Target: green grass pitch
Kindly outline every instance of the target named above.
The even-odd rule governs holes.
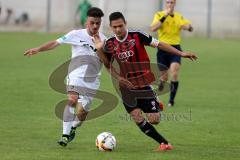
[[[116,160],[120,159],[129,160],[135,159],[152,160],[194,160],[238,160],[240,156],[240,84],[239,64],[240,54],[239,55],[240,48],[239,41],[235,40],[211,40],[195,38],[190,38],[184,39],[182,45],[184,50],[191,50],[197,52],[200,59],[194,63],[183,59],[180,77],[180,86],[176,101],[176,107],[172,108],[167,108],[164,112],[165,116],[156,128],[161,133],[172,143],[175,149],[171,151],[162,153],[156,153],[152,151],[159,144],[144,135],[126,115],[123,105],[119,102],[118,107],[111,112],[103,116],[85,123],[77,132],[76,139],[66,148],[61,148],[56,142],[60,137],[62,130],[62,122],[55,116],[54,111],[55,104],[66,98],[66,95],[61,94],[54,91],[48,86],[48,79],[53,70],[70,58],[70,46],[62,46],[55,50],[37,55],[31,58],[22,56],[26,49],[37,46],[46,41],[56,39],[59,35],[54,34],[32,33],[0,33],[0,125],[0,160],[7,160]],[[104,131],[109,131],[113,133],[117,140],[117,147],[115,151],[107,153],[99,152],[95,146],[95,139],[97,135]],[[104,70],[102,74],[101,90],[107,91],[116,94],[111,83],[109,75]],[[148,48],[149,54],[154,63],[156,58],[155,50]],[[164,95],[160,97],[166,105],[169,95]],[[175,120],[170,115],[184,115],[182,118]],[[97,102],[92,105],[97,107]]]

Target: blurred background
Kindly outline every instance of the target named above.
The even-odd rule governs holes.
[[[0,20],[0,31],[25,31],[54,32],[67,32],[74,28],[81,28],[80,23],[81,11],[77,12],[78,5],[84,1],[82,0],[42,0],[38,1],[28,0],[0,0],[1,11]],[[195,30],[191,36],[222,38],[227,37],[240,37],[240,0],[177,0],[176,10],[183,14],[187,19],[191,20],[194,26]],[[105,17],[103,20],[103,32],[108,33],[108,15],[114,11],[122,11],[127,18],[129,27],[142,29],[148,32],[154,13],[163,8],[164,4],[164,0],[122,0],[118,1],[114,0],[89,0],[89,3],[93,6],[100,7],[105,12]],[[191,34],[184,33],[188,36]]]

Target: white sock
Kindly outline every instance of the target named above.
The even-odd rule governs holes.
[[[72,126],[72,122],[64,122],[63,120],[63,135],[70,135],[70,131]]]
[[[64,110],[63,117],[63,135],[70,135],[70,131],[72,126],[72,122],[73,122],[75,118],[74,109],[72,106],[67,105]]]

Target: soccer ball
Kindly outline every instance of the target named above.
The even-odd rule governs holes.
[[[112,151],[116,146],[116,140],[114,136],[109,132],[103,132],[99,134],[96,139],[96,147],[101,151]]]

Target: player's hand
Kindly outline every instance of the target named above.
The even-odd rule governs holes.
[[[193,32],[194,29],[193,29],[192,25],[189,25],[188,31],[191,32]]]
[[[24,56],[31,56],[36,54],[40,51],[39,50],[38,48],[34,48],[30,49],[26,51],[25,50]]]
[[[171,8],[170,7],[168,8],[163,12],[165,12],[165,16],[168,16],[171,12]]]
[[[198,58],[195,54],[184,52],[182,52],[181,57],[190,59],[190,60],[194,61],[198,59]]]
[[[120,86],[125,88],[134,89],[135,87],[131,82],[124,78],[120,77],[119,77],[118,81],[119,79],[119,84]]]
[[[194,30],[191,24],[186,24],[188,25],[183,25],[182,24],[181,29],[186,30],[190,32],[192,32]]]
[[[97,50],[102,49],[104,45],[104,41],[101,41],[101,39],[98,33],[94,35],[93,36],[93,41],[95,45],[95,47]]]

